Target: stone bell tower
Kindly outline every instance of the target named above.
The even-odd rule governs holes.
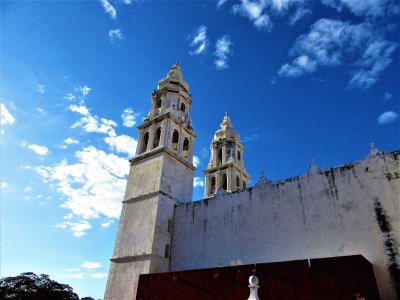
[[[243,146],[240,142],[240,136],[234,128],[232,123],[227,113],[226,114],[218,130],[216,131],[210,147],[211,153],[210,160],[206,170],[205,171],[205,189],[204,196],[205,198],[210,197],[216,193],[218,189],[222,188],[227,192],[233,192],[242,190],[247,188],[249,179],[250,178],[244,167],[243,158]]]
[[[130,169],[114,251],[112,258],[104,299],[120,300],[129,299],[135,299],[139,275],[144,273],[163,272],[169,271],[172,228],[174,205],[178,203],[191,202],[192,198],[194,172],[193,159],[193,146],[196,135],[191,125],[191,120],[189,114],[192,102],[188,84],[184,81],[180,67],[176,62],[165,78],[159,81],[157,89],[151,95],[152,107],[143,124],[139,126],[139,141],[135,157],[130,160]]]

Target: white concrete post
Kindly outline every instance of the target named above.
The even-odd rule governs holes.
[[[259,288],[258,284],[259,282],[257,276],[254,275],[249,277],[249,282],[250,294],[248,299],[246,300],[260,300],[258,296],[258,288]]]

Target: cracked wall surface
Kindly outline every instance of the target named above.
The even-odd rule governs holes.
[[[372,263],[382,299],[400,299],[399,279],[400,212],[400,151],[390,153],[371,155],[363,160],[331,169],[310,171],[305,175],[275,182],[261,180],[255,187],[242,192],[228,194],[218,193],[214,197],[200,201],[179,205],[175,208],[171,255],[171,271],[243,264],[283,261],[301,259],[361,254]]]

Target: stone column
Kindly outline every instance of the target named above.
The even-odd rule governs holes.
[[[161,131],[160,144],[162,147],[165,146],[166,132],[166,120],[165,118],[162,122],[161,127]]]
[[[222,147],[222,164],[225,164],[226,162],[226,144],[224,143]]]
[[[149,132],[149,138],[147,147],[147,151],[151,150],[153,146],[154,138],[154,128],[155,124],[151,125]]]

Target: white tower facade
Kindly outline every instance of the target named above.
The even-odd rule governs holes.
[[[135,298],[139,274],[169,271],[174,206],[179,203],[192,202],[194,169],[193,162],[193,146],[196,135],[192,127],[189,113],[192,103],[188,85],[184,80],[179,64],[175,64],[164,79],[160,80],[157,89],[151,94],[152,107],[143,124],[139,126],[139,140],[135,157],[130,162],[130,169],[114,251],[112,258],[104,299],[122,300]]]
[[[243,152],[244,148],[240,141],[240,136],[234,128],[228,114],[226,114],[220,126],[220,129],[216,131],[210,147],[211,153],[210,160],[206,170],[205,171],[205,188],[204,197],[207,198],[212,196],[221,188],[228,192],[234,192],[246,189],[248,186],[249,176],[245,169],[243,159]]]

